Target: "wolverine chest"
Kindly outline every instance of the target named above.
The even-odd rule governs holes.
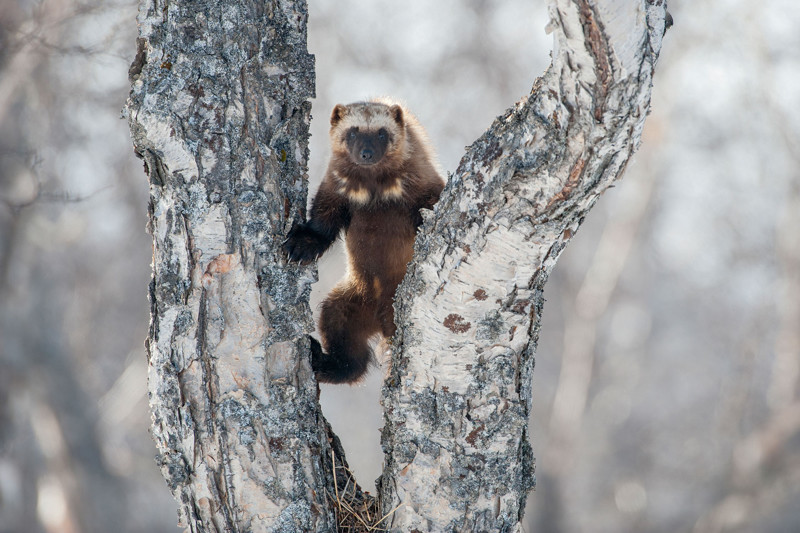
[[[406,266],[413,253],[413,244],[416,230],[411,212],[398,206],[390,206],[385,209],[370,211],[361,211],[354,213],[346,233],[346,244],[353,266],[365,273],[373,275],[404,275]]]

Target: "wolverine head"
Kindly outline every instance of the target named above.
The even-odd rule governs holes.
[[[351,162],[359,166],[366,167],[385,164],[391,161],[401,162],[404,158],[402,147],[405,141],[404,114],[401,106],[376,102],[361,102],[347,105],[338,104],[334,107],[331,117],[331,139],[334,152],[340,155],[346,155]]]

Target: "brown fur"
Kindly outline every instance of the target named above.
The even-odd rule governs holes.
[[[319,327],[324,349],[312,338],[312,363],[320,381],[337,383],[358,381],[375,358],[368,344],[369,338],[378,333],[389,339],[394,333],[393,297],[412,256],[414,239],[421,220],[420,209],[433,207],[444,185],[425,133],[414,116],[398,104],[377,100],[336,106],[332,112],[330,132],[332,155],[326,174],[314,199],[308,222],[294,227],[288,236],[286,248],[292,260],[307,261],[320,256],[335,239],[341,229],[345,230],[349,266],[347,274],[323,301]]]

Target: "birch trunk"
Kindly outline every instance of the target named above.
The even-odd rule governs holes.
[[[135,151],[143,159],[150,182],[149,229],[154,238],[153,277],[150,288],[151,324],[148,342],[150,402],[161,470],[180,505],[180,522],[191,531],[334,531],[336,520],[325,498],[330,481],[330,449],[309,362],[306,333],[314,330],[307,298],[316,271],[286,264],[280,247],[292,222],[305,207],[308,126],[314,86],[313,57],[306,52],[307,9],[303,0],[174,2],[145,0],[140,4],[138,53],[130,72],[133,86],[128,108]]]
[[[163,474],[180,505],[180,521],[191,531],[335,531],[336,517],[327,495],[337,490],[330,456],[336,455],[337,470],[344,465],[342,451],[319,411],[316,387],[308,361],[307,333],[313,330],[307,295],[316,271],[286,263],[280,248],[288,228],[305,211],[309,99],[313,94],[313,59],[306,51],[306,6],[301,0],[170,3],[141,0],[137,57],[130,71],[133,87],[128,109],[135,150],[144,159],[151,192],[149,229],[154,238],[151,327],[147,343],[153,430]],[[665,6],[661,0],[613,0],[598,7],[586,0],[557,0],[550,4],[556,40],[553,64],[529,94],[469,149],[417,241],[417,253],[397,297],[397,324],[392,372],[384,390],[386,468],[379,488],[393,531],[518,531],[526,494],[533,484],[533,460],[527,434],[531,376],[545,281],[556,260],[599,194],[621,173],[638,142],[649,103],[651,79],[664,28]],[[354,499],[367,506],[372,501],[353,487]]]
[[[398,333],[394,340],[392,373],[383,390],[385,421],[383,437],[386,465],[381,482],[384,512],[398,507],[392,516],[392,531],[519,531],[526,495],[534,484],[533,457],[527,432],[531,401],[531,377],[543,303],[542,291],[550,270],[600,194],[618,178],[638,145],[650,100],[652,76],[665,28],[666,6],[662,0],[610,0],[602,3],[585,0],[557,0],[549,3],[555,42],[552,65],[524,99],[493,123],[489,130],[469,148],[417,239],[415,257],[395,299]]]

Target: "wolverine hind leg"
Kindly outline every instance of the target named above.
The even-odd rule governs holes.
[[[381,326],[375,316],[374,303],[360,294],[351,285],[346,284],[335,287],[322,304],[319,327],[324,347],[312,339],[312,366],[316,374],[318,381],[330,383],[351,383],[357,381],[363,376],[374,361],[373,351],[369,345],[369,338],[381,331]]]

